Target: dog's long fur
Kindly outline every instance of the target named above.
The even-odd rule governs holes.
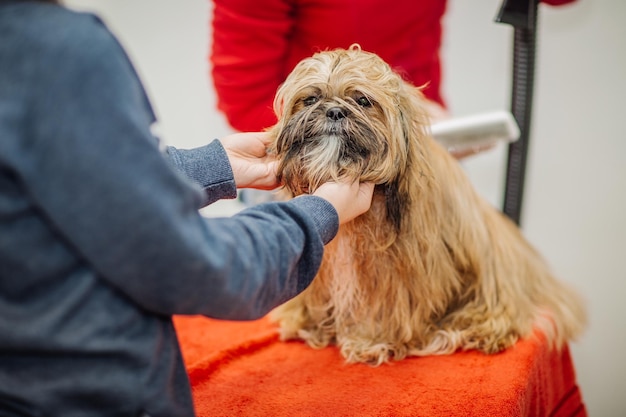
[[[273,311],[284,339],[299,338],[316,348],[336,344],[347,361],[378,364],[412,355],[448,354],[460,349],[477,349],[491,354],[512,346],[520,337],[528,337],[538,328],[556,349],[581,333],[585,323],[584,307],[577,294],[553,276],[543,259],[524,238],[517,226],[479,196],[454,158],[430,137],[428,120],[420,90],[406,82],[378,57],[355,45],[347,50],[323,51],[301,62],[278,90],[274,106],[280,122],[271,130],[276,137],[271,149],[280,160],[279,175],[292,196],[314,191],[322,182],[344,177],[377,183],[370,211],[340,227],[337,237],[327,245],[319,273],[307,291]]]

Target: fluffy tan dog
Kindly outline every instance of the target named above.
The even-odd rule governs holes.
[[[455,159],[431,138],[423,97],[417,88],[407,83],[377,56],[354,45],[348,50],[324,51],[302,61],[278,90],[274,105],[279,121],[272,131],[276,138],[272,148],[280,160],[279,174],[292,197],[313,191],[324,181],[345,177],[377,183],[371,210],[340,228],[337,237],[327,245],[320,271],[307,291],[273,311],[272,317],[279,322],[283,339],[300,338],[314,348],[336,344],[348,362],[367,362],[375,365],[413,355],[449,354],[459,350],[476,349],[490,354],[503,350],[538,328],[557,349],[582,331],[585,321],[584,307],[576,294],[553,276],[543,259],[522,235],[518,227],[479,196]]]

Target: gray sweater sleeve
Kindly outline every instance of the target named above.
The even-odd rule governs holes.
[[[306,196],[287,202],[267,204],[245,210],[231,218],[206,219],[197,210],[217,198],[234,197],[234,185],[227,160],[215,143],[196,151],[169,151],[186,175],[181,174],[158,149],[158,145],[149,128],[154,118],[143,89],[128,59],[110,33],[102,26],[101,30],[89,30],[64,44],[63,50],[44,49],[40,58],[48,63],[37,68],[55,68],[54,72],[34,71],[28,91],[41,92],[30,98],[28,117],[29,137],[12,145],[13,165],[35,205],[39,207],[45,220],[90,269],[94,270],[105,281],[146,310],[159,314],[199,314],[228,319],[254,319],[302,291],[313,279],[321,262],[324,246],[337,232],[338,218],[334,208],[322,198]]]
[[[166,153],[175,167],[183,173],[190,179],[198,184],[205,192],[205,199],[204,204],[207,205],[223,198],[235,198],[237,194],[236,186],[234,180],[232,170],[227,158],[226,153],[220,142],[216,139],[207,145],[202,147],[191,149],[180,149],[170,146],[166,148]]]

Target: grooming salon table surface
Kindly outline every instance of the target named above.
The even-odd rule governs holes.
[[[362,364],[346,364],[335,347],[315,350],[298,341],[282,342],[278,339],[276,327],[265,318],[248,322],[218,321],[196,316],[176,316],[174,320],[193,391],[193,396],[198,417],[241,416],[291,416],[410,416],[414,417],[495,416],[570,416],[583,417],[587,414],[576,380],[574,367],[567,347],[560,352],[550,351],[540,336],[524,340],[505,352],[490,356],[472,351],[447,356],[415,357],[375,367]]]

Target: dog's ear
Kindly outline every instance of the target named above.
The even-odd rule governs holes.
[[[398,149],[402,149],[404,154],[399,159],[405,162],[400,164],[396,178],[383,185],[387,212],[387,219],[399,230],[402,223],[402,216],[410,215],[407,211],[412,205],[410,199],[424,197],[431,186],[432,175],[428,154],[429,150],[428,141],[429,119],[424,104],[425,100],[420,90],[407,82],[400,80],[400,87],[396,96],[397,122],[393,130],[397,136],[396,140],[401,142]]]
[[[404,81],[401,81],[401,87],[397,96],[401,127],[408,153],[407,157],[424,159],[424,154],[428,148],[426,143],[429,130],[430,122],[426,106],[426,100],[421,92],[420,88],[414,86]]]
[[[381,188],[384,195],[386,208],[386,219],[394,228],[397,233],[399,233],[401,229],[403,212],[405,213],[409,206],[408,195],[405,193],[400,193],[398,188],[399,184],[398,178],[391,182],[380,185]]]

